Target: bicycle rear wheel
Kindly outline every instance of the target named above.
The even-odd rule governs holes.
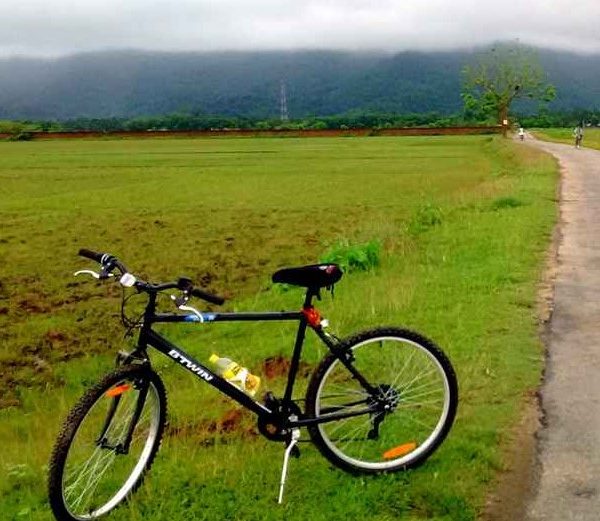
[[[66,419],[55,445],[50,462],[48,487],[50,504],[56,518],[62,521],[85,520],[96,519],[110,512],[128,498],[140,485],[158,450],[166,421],[166,393],[160,377],[148,367],[137,365],[129,365],[118,369],[110,373],[85,393]]]
[[[313,441],[323,455],[338,467],[351,472],[371,473],[401,470],[418,466],[440,445],[450,430],[455,416],[458,398],[456,377],[449,360],[435,344],[417,333],[397,328],[378,328],[357,334],[343,341],[340,348],[350,356],[351,363],[373,388],[372,392],[367,391],[334,354],[329,354],[321,361],[310,381],[306,397],[307,417],[317,417],[329,414],[359,412],[370,408],[373,412],[310,426],[308,430]]]

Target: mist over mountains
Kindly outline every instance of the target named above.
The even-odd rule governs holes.
[[[401,113],[434,111],[444,114],[459,112],[463,106],[460,98],[461,70],[473,57],[473,51],[431,52],[405,52],[394,54],[321,51],[269,52],[165,53],[136,51],[109,51],[75,55],[57,59],[14,58],[0,60],[0,119],[67,119],[79,117],[130,117],[178,112],[188,112],[260,118],[278,117],[279,111],[280,81],[285,80],[290,118],[338,114],[354,110]],[[600,55],[579,55],[560,51],[539,50],[539,57],[551,83],[557,87],[557,97],[549,107],[560,111],[582,108],[596,109],[600,108]]]

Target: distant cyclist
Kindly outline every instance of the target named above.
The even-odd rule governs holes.
[[[579,149],[580,147],[581,149],[581,145],[583,138],[584,132],[583,127],[583,123],[581,123],[574,129],[573,133],[575,140],[575,147]]]
[[[518,131],[519,138],[522,142],[523,141],[525,136],[525,132],[523,127],[520,127]]]

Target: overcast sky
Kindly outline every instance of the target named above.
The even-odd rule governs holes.
[[[399,51],[409,49],[448,49],[517,38],[522,42],[547,47],[600,53],[600,0],[228,0],[0,0],[0,55],[23,55],[54,56],[92,50],[113,49],[191,50],[196,51],[276,49],[334,49]]]

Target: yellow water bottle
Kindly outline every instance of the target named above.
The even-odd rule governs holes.
[[[221,357],[213,353],[208,360],[215,366],[217,374],[218,374],[231,383],[235,385],[250,395],[254,397],[260,385],[260,378],[250,373],[248,369],[227,358]]]

